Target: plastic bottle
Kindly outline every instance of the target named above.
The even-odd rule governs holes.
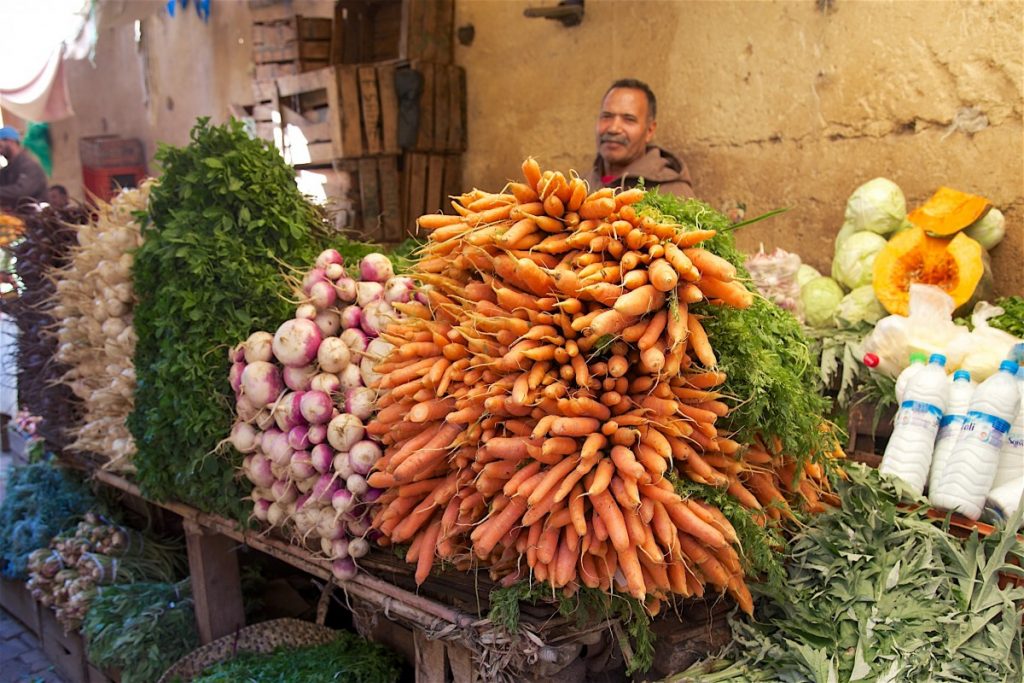
[[[934,490],[938,483],[941,472],[945,466],[957,440],[961,426],[965,422],[971,399],[975,389],[975,384],[971,380],[969,371],[959,370],[952,375],[949,390],[949,398],[947,408],[939,426],[939,430],[936,438],[929,477],[929,491]]]
[[[989,507],[993,509],[997,516],[1005,520],[1013,516],[1021,504],[1024,493],[1024,478],[1016,481],[1009,481],[995,488],[988,494],[987,501]],[[1023,520],[1021,526],[1024,526]]]
[[[910,354],[909,365],[901,372],[896,381],[895,390],[898,405],[902,405],[907,385],[913,377],[925,367],[929,358],[923,353],[919,352],[914,352]]]
[[[998,372],[991,376],[978,386],[973,395],[968,413],[948,462],[942,472],[936,489],[931,492],[930,501],[938,507],[957,511],[974,520],[979,518],[996,474],[1000,452],[1020,403],[1020,395],[1015,374],[1019,366],[1013,361],[1003,361]]]
[[[1015,418],[1012,422],[1006,441],[1001,449],[999,463],[992,487],[994,489],[1010,481],[1024,481],[1024,367],[1018,367],[1016,375],[1020,402]]]
[[[944,367],[946,360],[942,354],[932,354],[928,364],[914,374],[908,384],[898,412],[895,418],[893,432],[888,443],[879,469],[882,473],[896,475],[917,495],[921,495],[928,477],[937,432],[948,403],[949,384]]]

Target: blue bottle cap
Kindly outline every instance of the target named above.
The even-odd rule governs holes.
[[[970,376],[970,372],[965,370],[958,370],[954,372],[953,377],[954,381],[964,380],[969,382],[971,378]]]
[[[946,362],[946,358],[945,355],[936,353],[931,355],[929,359],[929,363],[937,364],[944,367]]]
[[[1000,365],[999,370],[1007,372],[1011,374],[1016,374],[1019,366],[1015,361],[1009,360],[1003,360]]]

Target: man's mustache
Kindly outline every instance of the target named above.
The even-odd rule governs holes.
[[[624,136],[615,135],[609,134],[601,135],[599,139],[601,143],[610,142],[624,145],[628,143],[628,139]]]

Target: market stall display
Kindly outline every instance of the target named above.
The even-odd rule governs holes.
[[[67,450],[100,456],[104,467],[117,471],[131,471],[135,445],[126,423],[134,403],[135,377],[133,362],[136,338],[132,322],[134,295],[132,283],[132,253],[142,242],[136,213],[147,211],[150,183],[139,188],[122,190],[108,204],[102,201],[89,221],[77,227],[77,246],[71,249],[68,266],[54,271],[58,298],[52,312],[58,322],[56,359],[70,368],[62,379],[82,403],[82,421],[66,430],[75,439],[67,445]]]
[[[753,608],[743,569],[752,549],[741,544],[733,523],[713,501],[730,496],[759,526],[790,516],[789,501],[816,511],[828,496],[827,459],[835,449],[810,378],[778,357],[787,337],[800,337],[796,321],[770,304],[758,303],[739,278],[741,257],[731,246],[727,220],[695,201],[679,205],[657,195],[647,204],[643,190],[588,193],[582,180],[542,169],[530,158],[522,165],[526,183],[510,183],[508,193],[468,192],[452,202],[457,215],[427,215],[418,222],[431,236],[412,275],[426,285],[427,303],[395,304],[409,318],[384,329],[395,348],[378,367],[384,392],[369,430],[387,446],[368,483],[385,489],[372,524],[389,544],[400,544],[421,583],[437,558],[465,569],[480,561],[506,584],[530,577],[571,593],[581,587],[626,592],[656,614],[670,595],[704,595],[705,585],[730,594],[747,613]],[[727,398],[752,399],[760,393],[777,400],[771,409],[756,399],[732,412]],[[760,318],[760,335],[782,334],[750,341],[753,319]],[[779,415],[809,425],[797,434]]]

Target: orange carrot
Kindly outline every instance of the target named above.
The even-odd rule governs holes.
[[[592,504],[606,527],[608,535],[615,549],[620,552],[629,547],[630,543],[622,512],[611,494],[606,490],[590,496]]]
[[[664,304],[665,293],[658,291],[653,285],[649,284],[625,293],[618,297],[614,304],[614,309],[625,316],[643,316]]]

